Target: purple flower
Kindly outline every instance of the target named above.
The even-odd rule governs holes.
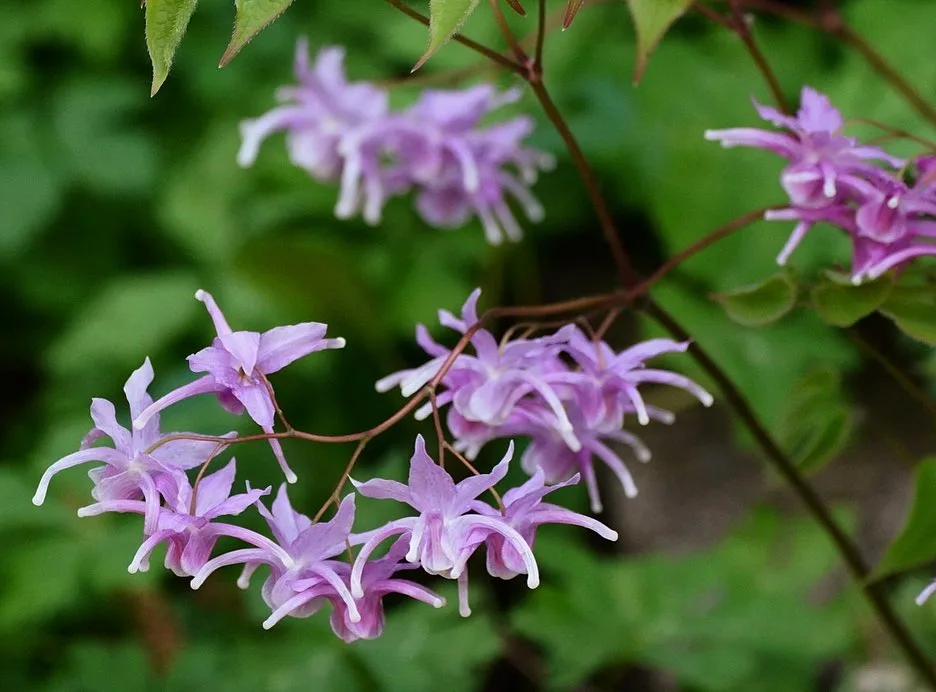
[[[353,494],[345,497],[332,520],[313,524],[309,518],[293,510],[284,484],[274,501],[272,514],[258,501],[258,507],[276,538],[274,542],[252,532],[245,533],[241,538],[255,547],[232,551],[208,561],[192,579],[192,588],[199,588],[211,573],[221,567],[234,564],[245,564],[245,569],[237,583],[245,588],[251,575],[260,565],[268,565],[272,570],[262,589],[263,598],[273,611],[263,626],[267,629],[285,616],[308,617],[321,607],[325,595],[332,594],[344,602],[350,622],[358,622],[362,618],[346,585],[348,564],[332,559],[344,552],[347,548],[355,511]]]
[[[542,219],[543,209],[529,191],[539,171],[553,167],[553,158],[546,153],[522,146],[534,126],[531,119],[520,117],[483,129],[479,124],[488,113],[519,98],[519,91],[497,92],[493,86],[481,85],[463,90],[426,90],[413,106],[397,112],[388,111],[386,91],[367,83],[347,83],[342,66],[343,50],[329,47],[321,51],[313,69],[309,69],[306,42],[299,42],[295,69],[300,86],[279,91],[286,104],[255,120],[246,121],[242,126],[243,143],[237,159],[243,167],[254,163],[260,143],[273,131],[286,130],[290,159],[320,181],[340,182],[340,195],[334,212],[338,218],[350,218],[360,213],[368,224],[377,225],[387,200],[416,188],[416,210],[429,225],[442,228],[462,226],[473,216],[479,217],[489,243],[500,243],[504,236],[517,241],[522,232],[506,200],[513,197],[532,222]]]
[[[130,572],[147,571],[150,553],[161,543],[166,542],[168,547],[164,565],[178,576],[193,576],[206,564],[218,538],[226,536],[255,541],[258,534],[240,527],[212,521],[221,516],[238,515],[270,490],[250,490],[246,493],[230,496],[236,471],[234,458],[224,468],[201,479],[195,491],[187,480],[179,485],[176,492],[165,495],[166,505],[160,509],[156,530],[145,539],[128,568]],[[112,500],[79,510],[79,516],[91,516],[111,511],[143,514],[146,510],[145,503],[135,500]]]
[[[460,613],[466,617],[470,612],[467,603],[467,560],[487,535],[498,534],[516,550],[524,564],[529,589],[539,585],[538,569],[530,547],[519,533],[502,519],[470,513],[474,500],[504,477],[514,450],[511,442],[503,459],[490,473],[470,477],[456,484],[450,475],[428,456],[422,436],[417,436],[414,454],[411,460],[408,485],[390,480],[376,479],[354,484],[358,492],[366,497],[395,500],[409,505],[418,511],[420,515],[392,521],[370,534],[354,561],[350,582],[352,594],[359,599],[364,595],[363,574],[367,559],[376,547],[389,536],[402,535],[408,539],[407,562],[420,564],[426,572],[459,580]]]
[[[91,416],[95,426],[82,441],[80,450],[57,461],[44,472],[33,499],[34,504],[41,505],[44,501],[51,478],[62,470],[90,462],[102,462],[104,466],[94,467],[88,474],[94,483],[91,495],[98,502],[79,511],[84,514],[99,513],[100,505],[115,501],[144,499],[145,533],[150,534],[156,530],[160,504],[160,493],[171,494],[187,482],[183,472],[206,461],[215,446],[214,442],[195,441],[180,439],[157,445],[165,436],[159,432],[159,415],[149,416],[146,424],[129,430],[118,424],[114,405],[109,400],[94,398],[91,407]],[[153,401],[146,391],[153,379],[153,370],[148,357],[141,367],[132,373],[125,384],[124,391],[129,405],[131,417],[138,417]],[[109,438],[114,447],[91,447],[100,438]]]
[[[543,497],[556,489],[579,483],[578,474],[561,483],[551,486],[545,486],[545,475],[542,469],[537,469],[532,477],[521,486],[507,491],[503,497],[504,509],[500,511],[481,501],[476,501],[473,506],[474,510],[489,516],[501,517],[520,534],[528,545],[533,546],[537,528],[544,523],[557,523],[575,525],[590,529],[609,541],[617,541],[617,533],[599,521],[556,505],[541,502]],[[503,579],[510,579],[526,572],[526,566],[521,556],[514,547],[505,541],[501,535],[492,533],[486,538],[487,558],[487,569],[490,575]]]
[[[276,327],[263,333],[244,331],[233,332],[212,296],[200,289],[194,297],[205,304],[214,324],[217,334],[211,345],[188,357],[190,368],[194,373],[204,372],[208,374],[165,395],[136,416],[133,424],[136,429],[143,428],[155,413],[188,397],[209,392],[216,393],[222,406],[231,413],[240,414],[245,411],[267,433],[273,433],[275,408],[267,376],[276,372],[297,359],[316,351],[344,347],[344,338],[325,339],[327,324],[312,322]],[[270,443],[287,480],[292,483],[296,481],[296,476],[288,466],[278,440],[271,438]]]
[[[481,85],[460,91],[425,90],[416,104],[404,113],[404,117],[423,138],[411,168],[414,181],[419,188],[415,205],[423,219],[430,225],[443,228],[463,226],[471,216],[478,216],[490,244],[500,244],[504,236],[513,241],[521,239],[522,231],[506,202],[505,192],[519,202],[529,220],[537,222],[543,219],[543,208],[527,189],[536,181],[539,170],[549,170],[554,164],[552,157],[540,151],[523,147],[522,143],[533,130],[533,121],[523,116],[485,129],[479,129],[478,124],[489,111],[517,100],[521,94],[517,89],[498,94],[491,85]],[[508,166],[515,168],[520,177],[509,171]]]
[[[560,398],[550,383],[549,377],[562,366],[556,359],[573,328],[567,327],[553,335],[534,339],[518,339],[499,345],[492,334],[484,328],[475,329],[470,342],[477,355],[460,353],[441,382],[445,389],[436,397],[439,407],[451,403],[459,415],[469,422],[481,424],[489,429],[522,430],[530,418],[546,419],[572,449],[580,448]],[[437,373],[451,352],[433,341],[422,324],[417,329],[417,341],[433,359],[421,367],[392,374],[376,382],[377,391],[386,391],[399,385],[403,396],[410,396],[428,383]],[[443,309],[439,313],[440,324],[463,334],[475,327],[478,321],[476,308],[481,289],[475,289],[465,303],[459,319]],[[419,410],[416,417],[424,418],[432,412],[430,403]]]
[[[277,98],[285,104],[254,120],[244,121],[241,125],[242,143],[237,159],[240,165],[246,167],[255,161],[261,142],[274,132],[282,130],[287,131],[287,147],[292,163],[322,182],[336,182],[340,177],[344,160],[339,152],[343,138],[355,128],[378,120],[388,113],[388,95],[386,91],[365,83],[349,83],[345,77],[343,63],[345,51],[339,47],[326,47],[321,50],[313,67],[309,63],[307,42],[302,38],[297,44],[294,72],[299,86],[280,88]]]
[[[706,138],[722,142],[726,146],[750,146],[767,149],[789,159],[780,180],[791,199],[791,208],[767,211],[765,218],[769,220],[794,220],[798,223],[776,260],[783,266],[815,223],[824,222],[837,226],[849,234],[853,246],[852,279],[855,284],[874,279],[921,256],[936,255],[936,181],[934,156],[921,156],[913,161],[918,180],[910,187],[897,174],[868,162],[874,159],[890,169],[902,168],[905,162],[877,148],[859,145],[855,139],[842,135],[843,119],[825,96],[805,86],[802,93],[802,107],[794,119],[773,109],[755,104],[762,118],[789,131],[781,133],[745,128],[706,132]]]
[[[787,116],[772,108],[754,103],[760,117],[776,126],[787,129],[789,134],[749,128],[705,131],[705,139],[721,142],[725,147],[748,146],[770,150],[790,160],[781,177],[781,183],[789,195],[794,206],[809,208],[821,207],[835,201],[841,189],[864,179],[879,180],[885,178],[886,174],[867,160],[881,160],[898,169],[904,162],[875,147],[859,146],[855,139],[841,134],[844,122],[840,113],[831,104],[827,97],[807,86],[801,91],[801,107],[795,118]]]
[[[292,584],[294,589],[314,599],[326,599],[333,605],[329,623],[337,636],[347,643],[360,639],[374,639],[382,633],[385,621],[382,598],[389,593],[398,593],[439,608],[445,605],[445,599],[415,582],[393,577],[394,573],[401,570],[418,569],[417,565],[399,564],[407,550],[407,541],[402,539],[397,541],[383,558],[365,563],[361,578],[363,596],[354,599],[361,618],[356,621],[351,618],[346,604],[328,584],[298,580]],[[348,564],[346,571],[349,578],[351,569]],[[264,626],[271,624],[269,619]],[[304,592],[306,588],[314,591]]]

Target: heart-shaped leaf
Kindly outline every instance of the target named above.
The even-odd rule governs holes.
[[[777,320],[789,312],[796,305],[797,287],[790,274],[786,272],[781,272],[758,284],[714,295],[714,299],[718,301],[732,320],[746,326],[759,326],[768,324]]]
[[[219,67],[223,67],[258,33],[282,14],[291,4],[293,0],[235,0],[235,23],[232,37],[219,63]]]
[[[480,0],[430,0],[430,10],[429,43],[425,52],[413,68],[414,71],[420,67],[457,32],[477,6]]]
[[[874,571],[874,578],[880,578],[893,573],[913,568],[936,558],[936,458],[931,458],[921,462],[916,471],[914,498],[906,524],[891,544]]]
[[[155,95],[168,76],[175,53],[197,4],[197,0],[146,0],[145,26],[146,40],[153,68],[153,77],[150,95]]]
[[[856,285],[851,282],[849,277],[835,272],[828,271],[823,273],[819,283],[811,291],[812,304],[820,318],[833,326],[848,327],[877,309],[888,297],[893,287],[893,281],[891,277],[886,276],[876,280]]]
[[[650,55],[671,25],[691,6],[693,0],[627,0],[635,26],[637,37],[637,55],[634,73],[634,84],[638,83],[642,77]]]
[[[899,286],[894,288],[880,309],[882,313],[891,318],[899,329],[909,336],[924,343],[931,345],[936,345],[936,286]]]
[[[834,459],[849,441],[854,423],[854,416],[841,388],[841,375],[833,370],[823,369],[807,374],[795,384],[785,404],[776,428],[777,435],[784,447],[803,471],[815,471]]]

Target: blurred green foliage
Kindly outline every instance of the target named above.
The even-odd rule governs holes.
[[[268,142],[252,170],[237,169],[238,121],[270,108],[275,87],[288,82],[295,39],[306,34],[312,46],[345,44],[351,76],[390,82],[401,102],[417,93],[405,78],[425,46],[425,29],[377,0],[295,4],[223,70],[216,69],[233,17],[227,2],[200,4],[167,82],[152,101],[142,13],[126,0],[38,0],[4,5],[0,33],[0,293],[7,310],[0,364],[7,387],[0,444],[0,689],[17,690],[418,690],[519,687],[614,689],[628,665],[663,670],[687,690],[809,690],[824,661],[864,661],[867,614],[849,589],[819,598],[813,594],[836,560],[812,526],[761,511],[721,544],[689,556],[598,556],[574,532],[544,530],[538,546],[546,578],[538,592],[475,578],[473,618],[410,604],[392,608],[384,639],[347,646],[332,638],[325,617],[287,621],[264,633],[257,589],[242,596],[223,572],[197,593],[158,570],[131,576],[125,571],[142,531],[134,518],[75,519],[74,510],[87,502],[87,481],[81,471],[60,475],[41,510],[28,502],[42,469],[74,448],[87,429],[90,396],[118,399],[124,378],[148,354],[155,362],[158,395],[188,379],[183,356],[204,344],[211,326],[191,294],[200,286],[215,293],[233,323],[256,329],[310,319],[325,321],[349,346],[298,363],[275,379],[280,400],[297,427],[333,434],[363,429],[391,412],[399,399],[373,393],[374,380],[419,358],[411,340],[415,321],[432,322],[438,307],[456,308],[475,285],[483,285],[486,304],[537,301],[610,288],[613,278],[588,203],[560,142],[528,96],[517,108],[540,119],[534,143],[557,154],[561,165],[536,186],[548,218],[515,247],[489,248],[478,226],[445,233],[423,227],[404,199],[391,202],[378,229],[334,219],[335,188],[315,184],[290,164],[280,143]],[[776,160],[755,151],[724,152],[701,137],[705,129],[757,123],[749,98],[770,99],[737,40],[692,14],[680,21],[654,54],[639,89],[631,86],[636,40],[625,8],[609,3],[585,6],[569,31],[549,35],[545,57],[549,83],[608,192],[629,246],[645,269],[745,211],[782,201]],[[710,350],[772,426],[790,422],[807,372],[849,372],[859,361],[850,343],[811,312],[799,311],[764,329],[732,324],[708,294],[758,282],[775,272],[774,259],[789,230],[784,223],[759,223],[691,259],[656,289],[656,296]],[[807,29],[766,20],[757,24],[758,38],[791,96],[806,82],[827,92],[848,116],[871,118],[926,135],[930,129],[852,52]],[[936,4],[925,0],[851,0],[845,8],[847,18],[925,94],[936,94],[936,61],[920,58],[936,23]],[[300,478],[293,504],[313,513],[331,490],[351,449],[285,445]],[[401,476],[417,423],[410,421],[368,446],[361,470]],[[164,428],[220,433],[242,424],[203,398],[166,412]],[[839,237],[819,229],[793,257],[796,271],[807,277],[847,257]],[[238,449],[239,467],[257,486],[279,481],[266,446]],[[424,73],[437,76],[478,63],[477,57],[452,43],[435,55]],[[496,29],[482,6],[465,29],[484,43],[499,46]],[[936,617],[932,608],[910,613],[930,652],[936,650]],[[790,443],[812,434],[823,455],[832,422],[819,432],[793,428]],[[912,322],[923,307],[903,301],[894,318]],[[850,417],[837,388],[823,411]],[[361,521],[379,523],[382,509],[362,502]],[[532,31],[533,19],[512,19],[519,30]]]

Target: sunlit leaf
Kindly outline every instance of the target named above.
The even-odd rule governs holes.
[[[914,498],[907,520],[902,530],[890,545],[873,573],[876,578],[915,567],[936,558],[936,458],[929,458],[920,463],[916,470]]]
[[[477,6],[480,0],[430,0],[430,14],[429,43],[426,50],[413,69],[417,69],[422,65],[457,32]]]
[[[167,78],[175,53],[197,4],[197,0],[147,0],[145,5],[146,15],[146,39],[153,69],[151,95],[155,95]]]
[[[732,320],[746,326],[760,326],[774,322],[792,310],[796,302],[797,288],[791,276],[786,271],[769,278],[758,284],[714,295],[714,297],[721,305]]]
[[[893,286],[892,278],[886,276],[874,281],[867,282],[857,285],[852,284],[848,277],[837,273],[827,271],[823,273],[820,280],[811,291],[812,304],[818,315],[826,322],[835,326],[845,327],[850,326],[875,310],[886,300]]]
[[[891,318],[899,329],[912,338],[931,345],[936,345],[936,286],[898,286],[893,289],[887,299],[881,307],[879,311]]]
[[[220,61],[220,66],[224,66],[258,33],[277,18],[289,7],[293,0],[235,0],[235,24],[232,37]]]
[[[688,8],[692,4],[692,0],[627,0],[635,26],[637,37],[637,56],[634,74],[634,82],[639,82],[646,68],[649,57],[669,28]]]

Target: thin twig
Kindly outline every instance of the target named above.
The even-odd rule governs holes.
[[[459,452],[449,443],[445,441],[444,445],[462,464],[466,466],[473,475],[481,475],[480,473],[470,461]],[[495,499],[502,513],[505,512],[505,506],[499,493],[492,487],[489,489],[489,491]]]
[[[340,494],[348,480],[354,467],[370,438],[362,438],[358,443],[335,488],[328,499],[316,513],[312,520],[313,524],[318,522],[321,518],[329,505],[333,502],[337,505],[340,501]]]
[[[740,0],[729,0],[729,4],[733,16],[732,29],[742,41],[764,79],[767,83],[773,95],[774,99],[783,112],[790,113],[790,106],[783,93],[780,83],[765,57],[756,43],[740,4]]]
[[[538,75],[543,75],[543,53],[545,38],[547,31],[547,19],[546,0],[539,0],[538,7],[538,22],[536,34],[536,39],[533,70],[534,69]]]
[[[500,0],[490,0],[489,3],[496,22],[510,49],[514,55],[516,61],[519,65],[524,66],[522,75],[526,77],[526,66],[529,59],[513,32],[510,28],[506,18],[500,6]]]

